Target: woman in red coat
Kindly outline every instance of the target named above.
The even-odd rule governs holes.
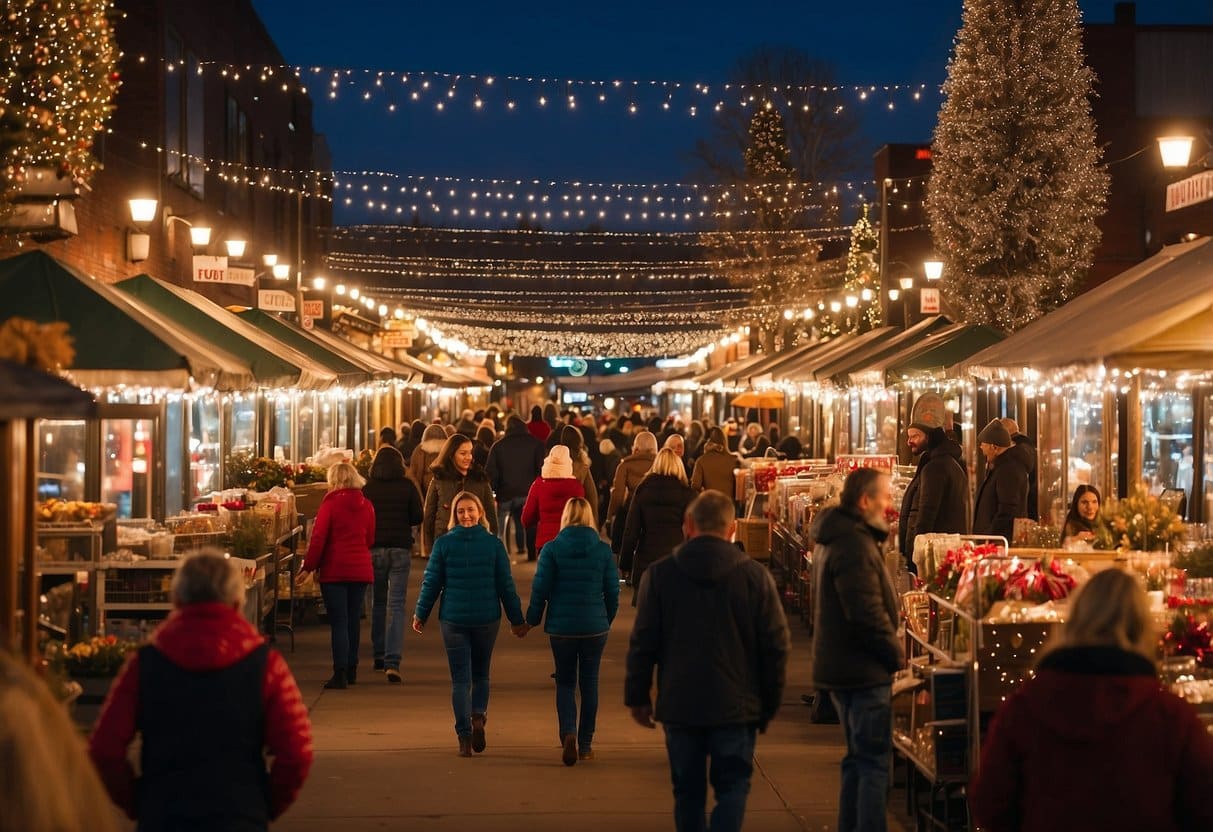
[[[89,743],[89,754],[112,800],[145,830],[180,829],[265,829],[291,805],[307,777],[313,757],[310,721],[297,685],[283,658],[241,614],[244,602],[244,578],[238,569],[218,552],[203,552],[187,557],[172,581],[173,612],[153,635],[149,644],[131,654],[112,686]],[[138,778],[130,760],[131,745],[140,734]],[[266,750],[273,761],[266,772]]]
[[[1146,596],[1133,577],[1114,568],[1094,575],[1071,604],[1070,616],[1059,644],[1042,655],[1035,675],[1005,703],[993,721],[983,747],[979,772],[969,794],[977,826],[988,832],[1098,830],[1102,832],[1177,832],[1213,828],[1213,742],[1192,706],[1160,686],[1154,661],[1156,641]]]
[[[355,682],[360,638],[360,619],[368,586],[373,582],[374,576],[370,549],[374,545],[376,528],[374,508],[361,491],[366,482],[351,463],[341,461],[330,468],[327,475],[330,490],[321,502],[311,534],[305,560],[299,576],[302,581],[308,573],[316,571],[330,627],[334,674],[323,686],[330,689],[344,689]]]
[[[569,447],[558,445],[551,449],[543,464],[540,477],[533,482],[521,515],[524,528],[537,527],[535,550],[536,555],[543,545],[557,536],[561,528],[561,519],[566,503],[573,497],[585,497],[584,489],[580,481],[575,477]]]

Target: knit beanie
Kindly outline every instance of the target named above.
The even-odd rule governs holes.
[[[609,439],[603,438],[599,444],[599,451],[604,456],[608,456],[616,452],[616,448],[613,442]]]
[[[573,467],[570,455],[569,448],[563,445],[556,445],[550,451],[542,466],[541,475],[545,479],[573,478]]]
[[[978,442],[990,444],[998,447],[1007,448],[1013,445],[1010,434],[998,419],[994,419],[978,434]]]

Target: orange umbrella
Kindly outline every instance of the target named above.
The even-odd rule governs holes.
[[[784,392],[776,390],[755,391],[751,390],[743,393],[736,397],[731,403],[732,407],[767,409],[782,409],[784,405]]]

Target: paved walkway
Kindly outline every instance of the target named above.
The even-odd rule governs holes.
[[[635,726],[622,703],[625,654],[633,616],[627,587],[602,665],[601,702],[594,760],[566,767],[561,763],[555,716],[551,656],[546,636],[538,629],[519,641],[504,626],[494,655],[486,752],[471,759],[457,758],[445,654],[435,615],[423,637],[406,631],[402,685],[392,686],[370,670],[369,621],[364,621],[361,673],[357,686],[344,691],[324,691],[321,686],[330,671],[327,625],[312,623],[299,628],[293,655],[285,638],[280,641],[311,709],[317,762],[299,800],[275,829],[285,832],[328,832],[332,830],[489,830],[515,832],[672,830],[672,800],[662,734]],[[798,620],[791,622],[794,645],[783,709],[765,736],[760,736],[746,825],[748,832],[831,830],[835,827],[838,765],[844,749],[839,727],[811,725],[799,695],[808,690],[808,640]],[[513,570],[525,607],[534,566],[520,563]],[[425,562],[414,559],[407,604],[410,615]],[[890,830],[905,828],[891,819]]]

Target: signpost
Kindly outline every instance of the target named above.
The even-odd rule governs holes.
[[[292,312],[296,311],[295,297],[293,293],[281,290],[258,290],[258,309],[275,312]]]
[[[1167,186],[1165,211],[1170,212],[1213,199],[1213,169],[1199,173]]]
[[[324,300],[305,300],[302,302],[301,315],[301,324],[304,329],[313,329],[315,320],[324,317]]]
[[[920,290],[920,314],[939,314],[941,311],[941,297],[939,289],[931,288],[924,288]]]

